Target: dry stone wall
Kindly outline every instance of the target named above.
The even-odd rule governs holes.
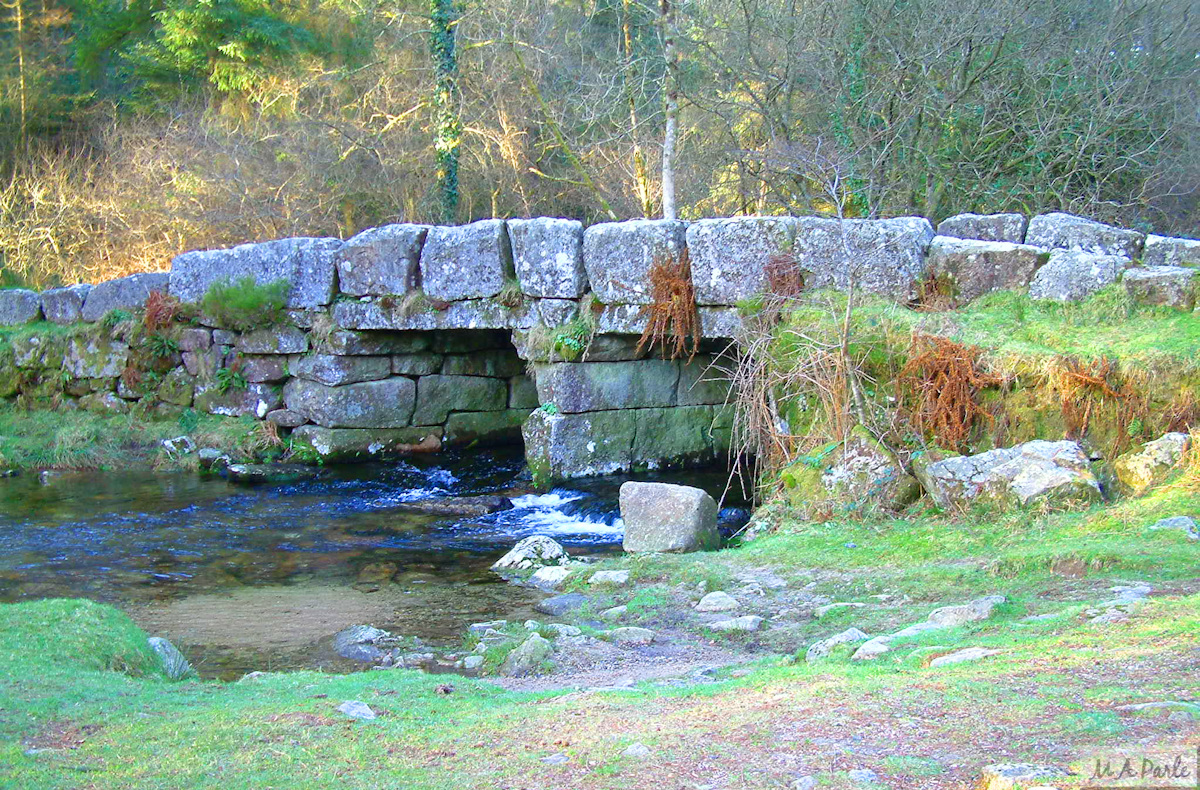
[[[523,440],[534,472],[543,479],[713,461],[730,443],[725,388],[704,376],[709,357],[740,333],[740,306],[765,290],[773,266],[795,266],[809,287],[851,289],[907,302],[933,282],[959,305],[996,290],[1027,289],[1034,298],[1075,301],[1119,280],[1138,300],[1193,309],[1200,241],[1142,234],[1067,215],[963,214],[932,227],[924,218],[840,221],[817,217],[743,217],[694,221],[636,220],[585,226],[574,220],[546,218],[480,221],[454,228],[399,224],[370,229],[350,239],[295,238],[180,254],[168,273],[144,273],[103,283],[36,291],[0,290],[0,326],[33,324],[0,350],[0,396],[37,404],[172,417],[187,409],[270,421],[328,459],[370,458],[469,443]],[[154,290],[197,304],[215,283],[248,279],[289,284],[285,322],[241,334],[200,313],[190,325],[176,324],[152,350],[135,316]],[[648,358],[636,342],[645,325],[651,266],[688,252],[706,353],[689,363]],[[38,330],[41,319],[65,328]]]

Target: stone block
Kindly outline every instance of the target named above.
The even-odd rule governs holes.
[[[296,354],[305,352],[310,348],[308,335],[296,327],[282,325],[254,330],[237,336],[235,346],[242,354]]]
[[[723,404],[727,401],[730,390],[730,383],[726,373],[712,366],[713,360],[708,357],[697,356],[690,361],[680,360],[680,376],[677,387],[676,403],[682,406]]]
[[[302,425],[293,431],[292,438],[297,443],[311,448],[324,461],[339,462],[368,461],[407,456],[415,453],[436,452],[441,446],[442,429],[438,427],[412,427],[388,429],[329,428],[313,425]]]
[[[36,292],[30,289],[0,289],[0,326],[11,326],[29,323],[36,321],[41,317],[41,296]]]
[[[464,226],[434,227],[429,230],[421,255],[420,268],[424,293],[431,299],[451,302],[498,296],[508,279],[513,276],[511,251],[505,221],[496,219],[478,221]]]
[[[1133,259],[1141,253],[1145,237],[1141,232],[1119,228],[1092,220],[1060,212],[1054,212],[1036,216],[1030,220],[1025,239],[1026,244],[1052,249],[1075,250],[1096,255],[1117,256]]]
[[[988,292],[1026,288],[1036,272],[1050,257],[1042,248],[1008,242],[971,240],[939,235],[933,239],[928,254],[927,271],[952,287],[952,295],[956,305],[966,304]]]
[[[630,454],[632,468],[654,469],[699,466],[710,464],[716,460],[718,446],[713,430],[716,411],[713,406],[682,406],[671,408],[635,409],[631,416],[635,421],[635,432]]]
[[[87,296],[93,286],[89,284],[79,284],[66,287],[50,289],[42,292],[42,310],[47,321],[62,325],[74,323],[82,320],[82,309]]]
[[[460,354],[491,350],[512,348],[509,332],[484,329],[476,329],[439,333],[433,337],[430,349],[436,353],[445,354]]]
[[[551,414],[541,408],[532,412],[522,428],[526,457],[536,486],[545,487],[558,480],[615,473],[632,469],[632,449],[635,432],[635,410],[594,412],[578,414]]]
[[[74,337],[69,340],[62,369],[73,378],[88,379],[114,378],[120,376],[128,362],[129,348],[127,344],[110,338],[91,335]]]
[[[288,409],[302,415],[312,422],[323,427],[334,428],[397,428],[409,425],[413,412],[416,395],[416,385],[412,380],[400,377],[333,387],[302,379],[292,379],[284,388],[284,401]]]
[[[1165,237],[1151,234],[1147,236],[1143,247],[1142,262],[1145,266],[1179,266],[1200,267],[1200,239]]]
[[[657,407],[668,407],[676,404],[680,372],[680,362],[657,359],[646,359],[623,362],[554,363],[535,366],[534,376],[540,403],[554,403],[560,412],[571,413],[617,409]]]
[[[201,380],[195,385],[194,406],[197,410],[215,415],[235,417],[250,416],[263,420],[266,414],[282,405],[282,399],[278,387],[268,384],[250,384],[244,388],[231,387],[222,392],[215,383]]]
[[[619,495],[621,516],[625,525],[623,547],[626,552],[685,552],[717,549],[720,542],[716,524],[718,508],[711,496],[701,489],[671,484],[628,481],[622,484]]]
[[[369,301],[344,301],[335,303],[333,313],[335,323],[343,329],[364,330],[444,331],[451,330],[499,330],[532,326],[535,322],[528,305],[512,308],[493,299],[476,299],[453,302],[439,310],[427,305],[419,308],[385,299]]]
[[[444,441],[447,446],[474,444],[480,446],[495,444],[513,444],[521,442],[521,426],[530,413],[531,409],[509,409],[502,411],[470,412],[452,412],[445,421]]]
[[[170,293],[185,302],[200,303],[213,284],[223,281],[233,283],[252,276],[257,284],[264,285],[283,280],[291,285],[285,305],[291,309],[309,309],[321,307],[331,302],[335,292],[336,274],[335,255],[343,245],[342,240],[331,238],[289,238],[259,243],[245,244],[227,249],[186,252],[173,260],[170,276]]]
[[[179,340],[179,349],[184,352],[201,351],[209,349],[212,345],[212,331],[204,328],[187,328],[180,333]]]
[[[183,407],[192,406],[196,382],[195,378],[189,374],[184,368],[179,367],[171,370],[162,380],[157,389],[156,395],[159,401]]]
[[[335,255],[339,291],[353,296],[376,295],[402,295],[418,286],[421,249],[429,227],[405,223],[388,225],[367,230],[347,240]]]
[[[287,378],[289,374],[289,357],[285,355],[245,355],[240,357],[238,364],[239,370],[248,382],[257,383],[280,382]]]
[[[295,428],[307,423],[307,419],[305,416],[287,409],[277,409],[268,413],[265,419],[281,427],[288,428]]]
[[[293,359],[290,366],[290,374],[297,378],[318,382],[327,386],[332,386],[384,379],[392,374],[392,358],[385,356],[345,356],[314,353]]]
[[[430,336],[421,332],[356,331],[344,329],[335,329],[317,343],[320,352],[344,356],[363,355],[367,356],[414,353],[428,350],[431,342]]]
[[[937,227],[937,235],[962,239],[1020,244],[1024,242],[1028,221],[1022,213],[1005,213],[982,215],[971,213],[962,213],[943,220]]]
[[[501,379],[467,376],[430,375],[421,377],[416,384],[416,408],[413,414],[413,425],[436,425],[445,423],[450,412],[500,411],[507,408],[508,391],[507,382]]]
[[[392,373],[397,375],[424,376],[435,374],[441,371],[443,359],[442,355],[429,352],[397,355],[391,358],[391,365]]]
[[[86,296],[81,311],[82,320],[88,322],[97,322],[112,310],[117,309],[130,311],[142,309],[150,293],[154,291],[167,292],[170,275],[166,273],[140,273],[100,283],[92,287]]]
[[[1181,266],[1148,266],[1126,269],[1122,281],[1127,291],[1138,303],[1153,305],[1166,306],[1190,310],[1195,307],[1197,299],[1197,275],[1200,269]]]
[[[68,338],[38,333],[11,338],[12,357],[11,364],[20,369],[38,369],[46,371],[62,369],[68,343]]]
[[[1037,270],[1030,284],[1030,296],[1035,299],[1065,302],[1080,301],[1118,280],[1124,271],[1133,264],[1129,258],[1110,255],[1102,255],[1074,250],[1051,250],[1049,260]]]
[[[601,223],[588,227],[584,233],[583,252],[585,268],[594,293],[604,304],[647,304],[651,302],[649,287],[649,272],[655,262],[678,258],[686,247],[686,223],[681,221],[640,219],[621,222]]]
[[[552,218],[508,219],[508,232],[511,240],[514,269],[523,293],[535,297],[574,299],[583,295],[587,288],[588,282],[582,256],[583,224],[575,220]]]
[[[766,286],[764,269],[773,258],[790,255],[797,225],[791,217],[738,217],[725,219],[704,219],[691,223],[686,229],[686,241],[690,256],[696,300],[699,305],[733,305],[764,290]]]
[[[541,405],[538,396],[535,383],[531,377],[524,375],[512,377],[509,382],[509,408],[530,410]]]
[[[469,354],[447,355],[444,359],[441,372],[448,375],[462,375],[507,378],[523,374],[525,370],[525,364],[516,353],[515,349],[509,348],[473,352]]]
[[[906,217],[881,220],[843,220],[814,217],[797,218],[793,257],[806,275],[806,285],[811,288],[833,287],[845,292],[852,283],[859,292],[879,295],[907,302],[915,296],[917,284],[925,271],[926,251],[934,236],[933,230],[926,218]]]

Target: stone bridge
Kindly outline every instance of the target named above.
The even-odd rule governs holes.
[[[12,340],[12,360],[0,360],[0,395],[108,411],[139,409],[149,417],[171,417],[186,408],[271,421],[328,460],[370,459],[458,445],[521,441],[538,480],[712,462],[727,450],[731,436],[726,387],[706,370],[713,355],[739,334],[739,306],[764,291],[769,261],[785,255],[804,271],[807,287],[855,288],[901,301],[912,300],[922,279],[932,274],[948,279],[963,302],[992,290],[1027,287],[1046,298],[1079,298],[1123,276],[1158,300],[1195,299],[1190,280],[1200,259],[1200,242],[1151,236],[1058,213],[1027,219],[1018,215],[958,216],[933,229],[926,219],[848,220],[753,217],[686,222],[641,220],[585,226],[566,219],[485,220],[454,228],[400,224],[371,229],[349,239],[295,238],[178,255],[168,273],[146,273],[90,286],[0,293],[0,324],[90,322],[90,328],[72,334],[24,332]],[[140,309],[151,291],[166,291],[186,303],[199,303],[214,284],[249,277],[260,283],[288,281],[286,322],[240,334],[201,314],[192,326],[176,326],[166,360],[147,360],[127,322],[113,321],[114,311]],[[650,301],[649,272],[654,263],[688,251],[704,345],[689,363],[653,358],[637,348]],[[148,363],[156,372],[139,382],[126,371]]]

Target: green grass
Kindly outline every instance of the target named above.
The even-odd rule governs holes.
[[[249,418],[236,419],[202,414],[189,410],[178,420],[150,421],[131,415],[106,415],[82,411],[64,412],[41,410],[26,411],[9,404],[0,404],[0,467],[21,469],[66,469],[159,468],[188,463],[188,459],[170,459],[161,449],[161,440],[188,434],[202,446],[216,447],[241,458],[254,455],[259,434],[256,422]]]
[[[276,324],[283,319],[286,302],[291,285],[287,280],[283,279],[259,285],[253,276],[247,276],[234,281],[224,280],[213,283],[204,296],[201,305],[203,312],[224,326],[238,331],[247,331]]]
[[[1171,308],[1137,305],[1118,283],[1100,291],[1082,303],[1065,303],[1033,300],[1023,293],[1001,292],[984,295],[966,307],[945,313],[919,313],[894,304],[872,303],[860,309],[860,320],[886,320],[908,329],[919,328],[944,334],[959,342],[989,349],[996,356],[1036,357],[1065,355],[1091,359],[1111,357],[1148,366],[1159,366],[1165,360],[1184,362],[1189,370],[1195,370],[1200,342],[1200,314]]]

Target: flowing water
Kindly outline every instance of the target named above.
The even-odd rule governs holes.
[[[545,594],[504,582],[487,568],[520,538],[534,534],[551,535],[577,556],[619,553],[622,530],[616,498],[621,478],[588,480],[544,494],[532,493],[520,451],[504,449],[466,455],[443,455],[396,463],[326,468],[316,480],[250,487],[184,473],[105,472],[28,474],[0,481],[0,602],[53,597],[84,597],[120,606],[151,634],[165,635],[186,651],[202,675],[232,678],[247,671],[307,667],[345,669],[329,648],[329,637],[346,626],[367,623],[447,649],[459,643],[466,625],[481,620],[537,617],[532,607]],[[408,500],[486,494],[509,496],[514,508],[477,518],[415,515],[398,507]],[[654,478],[704,487],[718,497],[726,481],[722,473],[688,472]]]

